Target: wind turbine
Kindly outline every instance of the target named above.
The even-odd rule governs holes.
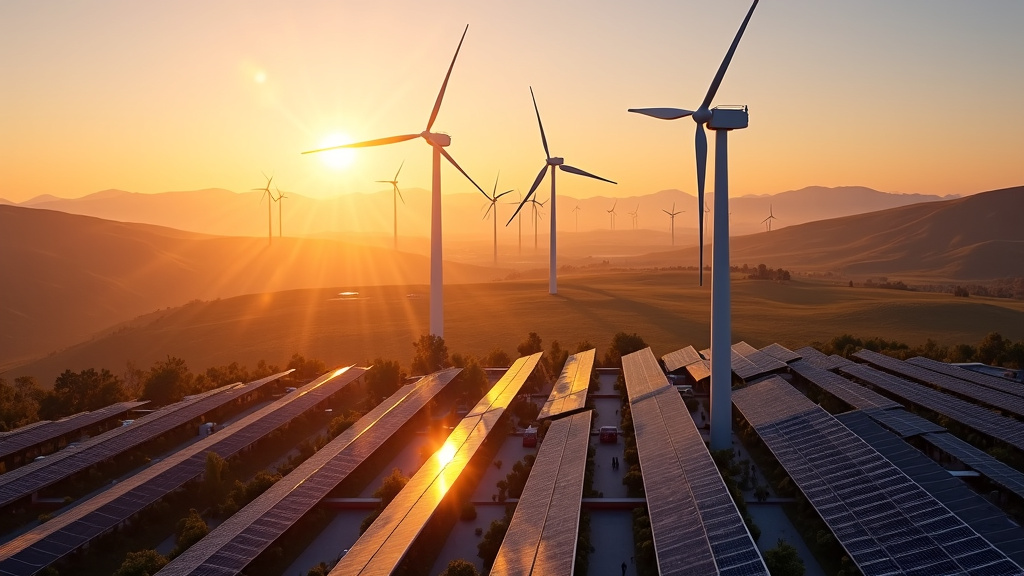
[[[630,111],[665,120],[672,120],[689,116],[696,122],[695,142],[698,192],[698,206],[704,205],[704,189],[707,158],[707,141],[704,124],[716,132],[715,197],[713,258],[711,334],[711,450],[728,448],[731,444],[731,328],[729,261],[728,156],[727,138],[730,130],[747,128],[748,122],[748,111],[746,107],[710,107],[758,1],[753,1],[702,102],[696,111],[671,108],[630,109]],[[703,219],[699,219],[700,229],[700,276],[702,284],[704,227]]]
[[[665,210],[662,211],[669,215],[670,219],[670,226],[672,242],[672,246],[674,246],[674,220],[675,216],[686,211],[675,211],[675,203],[673,203],[671,211]]]
[[[522,215],[518,214],[516,218],[518,225],[518,251],[520,257],[522,254],[522,223],[521,221]],[[514,202],[509,202],[509,204],[516,205],[518,206],[522,200],[522,196],[521,191],[517,189],[517,194],[520,199]]]
[[[528,193],[516,211],[517,214],[534,193],[542,181],[549,168],[551,168],[551,192],[550,201],[552,205],[552,217],[550,223],[549,285],[549,294],[557,294],[557,237],[556,218],[557,214],[556,207],[557,200],[556,195],[556,166],[563,171],[615,184],[615,182],[592,174],[564,163],[564,157],[552,157],[549,150],[536,101],[531,86],[530,91],[537,118],[546,159],[544,166],[538,174]]]
[[[264,177],[267,178],[267,185],[263,188],[254,188],[253,191],[260,191],[264,192],[261,196],[260,201],[262,203],[264,197],[269,197],[268,204],[268,245],[272,245],[272,207],[273,195],[270,189],[270,185],[274,176],[267,177],[264,172]]]
[[[613,232],[615,229],[615,208],[617,204],[617,200],[615,200],[611,209],[606,211],[610,214],[610,228]]]
[[[578,216],[581,209],[578,203],[577,203],[576,207],[572,210],[575,215],[575,230],[577,234],[578,232]]]
[[[771,221],[777,219],[773,214],[771,203],[770,206],[770,215],[766,219],[761,222],[766,225],[766,231],[771,232]]]
[[[283,199],[288,198],[279,188],[275,186],[276,191],[277,189],[278,196],[275,201],[278,202],[279,208],[279,238],[283,238],[283,221],[282,217],[283,211]]]
[[[397,179],[400,172],[404,164],[404,159],[403,161],[398,169],[393,180],[383,181],[375,181],[378,183],[387,183],[391,184],[393,188],[394,226],[394,249],[397,250],[397,243],[398,239],[397,228],[397,202],[400,197],[404,205],[404,199],[401,195]]]
[[[467,24],[438,94],[424,131],[416,134],[408,134],[307,151],[302,154],[314,153],[343,148],[359,148],[392,144],[422,137],[432,148],[432,173],[430,301],[430,333],[443,338],[443,282],[441,208],[441,185],[440,160],[442,156],[461,173],[487,198],[487,195],[459,165],[444,148],[451,144],[451,138],[448,134],[431,132],[442,102],[450,76],[468,28]]]
[[[627,213],[631,216],[632,220],[633,228],[635,230],[637,229],[638,215],[639,204],[638,204],[635,210],[631,212]]]
[[[538,248],[538,224],[539,220],[542,216],[538,207],[543,208],[547,201],[538,201],[534,198],[527,200],[532,204],[534,225],[535,243],[535,252]]]
[[[493,193],[488,197],[489,205],[484,215],[485,220],[492,210],[494,211],[493,223],[494,231],[494,264],[497,265],[497,213],[496,204],[498,200],[503,196],[510,193],[512,190],[505,191],[500,194],[496,193],[498,178],[496,175],[496,178]]]

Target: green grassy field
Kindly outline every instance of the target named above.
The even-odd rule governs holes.
[[[4,376],[35,375],[45,387],[64,369],[108,368],[118,374],[129,360],[144,368],[169,355],[183,357],[194,371],[238,361],[252,367],[260,358],[282,366],[295,351],[333,365],[363,362],[378,356],[396,359],[407,367],[413,355],[412,342],[427,331],[429,302],[426,286],[370,287],[359,290],[361,299],[337,299],[338,289],[296,290],[198,303],[141,317],[116,331],[8,372]],[[547,295],[547,281],[529,280],[447,286],[445,290],[445,337],[450,351],[482,355],[498,346],[515,357],[515,348],[532,330],[542,337],[547,348],[553,339],[570,349],[586,339],[603,354],[615,332],[636,332],[660,355],[690,344],[700,349],[709,345],[710,287],[698,288],[695,272],[675,271],[654,272],[616,271],[598,274],[564,276],[557,296]],[[975,343],[992,330],[1014,340],[1024,339],[1024,302],[1019,301],[849,287],[828,282],[802,279],[785,283],[739,279],[733,281],[733,341],[745,340],[756,347],[775,342],[794,348],[848,333],[861,337],[879,336],[915,345],[931,338],[942,344]]]

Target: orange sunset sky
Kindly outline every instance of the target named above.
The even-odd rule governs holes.
[[[0,198],[20,202],[40,194],[75,197],[110,188],[146,193],[219,187],[241,192],[264,184],[260,171],[275,175],[282,188],[313,197],[382,190],[403,159],[402,186],[430,188],[430,149],[420,141],[357,151],[343,158],[303,156],[299,152],[324,145],[422,131],[464,25],[470,26],[434,130],[452,134],[451,154],[488,192],[501,169],[501,188],[528,188],[544,159],[528,88],[534,86],[552,153],[573,165],[619,182],[617,187],[581,178],[559,178],[559,193],[578,197],[636,195],[673,187],[694,192],[693,121],[662,122],[625,112],[629,107],[697,107],[750,3],[746,1],[447,1],[176,2],[11,0],[0,3],[0,167]],[[774,193],[810,185],[861,185],[892,192],[960,194],[1024,184],[1024,1],[996,0],[979,3],[947,0],[867,0],[844,2],[762,0],[755,13],[714,103],[750,106],[750,128],[730,136],[731,195]],[[446,193],[472,191],[463,178],[446,165],[442,177]]]

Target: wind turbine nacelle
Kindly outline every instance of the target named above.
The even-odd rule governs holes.
[[[564,158],[560,157],[552,157],[547,159],[548,164],[553,166],[560,165],[564,164]]]
[[[708,123],[708,127],[713,130],[727,130],[742,129],[748,127],[748,111],[746,106],[720,106],[711,110],[712,115]]]
[[[433,144],[442,147],[448,147],[451,143],[451,139],[450,135],[441,133],[425,133],[424,137]]]

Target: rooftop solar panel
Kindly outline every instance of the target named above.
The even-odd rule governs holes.
[[[678,416],[689,414],[680,396],[668,383],[649,347],[648,348],[622,357],[623,367],[648,505],[657,562],[660,574],[768,574],[767,569],[692,419]]]
[[[739,370],[736,370],[738,375],[745,380],[773,372],[786,369],[786,364],[770,355],[754,348],[745,342],[741,342],[733,345],[733,357],[739,354],[755,366],[754,371],[748,375],[744,376]]]
[[[189,398],[146,415],[129,426],[115,428],[88,440],[73,450],[62,450],[42,460],[37,461],[0,476],[0,507],[8,505],[99,463],[105,461],[168,432],[263,386],[287,374],[289,370],[246,384],[235,384]]]
[[[994,376],[977,372],[949,364],[922,357],[916,357],[908,359],[908,363],[940,373],[1014,395],[1024,397],[1024,385]]]
[[[290,422],[360,377],[366,368],[348,368],[332,371],[273,403],[248,415],[226,428],[166,457],[159,462],[17,538],[0,546],[0,574],[6,574],[11,566],[33,566],[27,558],[40,557],[48,559],[46,564],[34,565],[36,571],[87,543],[94,537],[107,531],[186,483],[199,477],[205,472],[206,453],[211,451],[227,459]],[[10,569],[11,573],[32,574],[18,569]]]
[[[693,363],[700,361],[702,359],[692,345],[669,353],[662,356],[662,360],[665,365],[665,369],[669,372],[673,372]]]
[[[868,409],[873,408],[888,409],[902,406],[898,403],[840,376],[814,365],[811,360],[806,358],[790,363],[790,369],[800,377],[857,409]]]
[[[840,369],[840,371],[907,400],[912,403],[952,419],[979,432],[1024,450],[1024,423],[996,413],[990,410],[933,389],[880,371],[862,364],[852,364]]]
[[[945,428],[922,417],[902,409],[886,410],[878,408],[870,408],[863,411],[866,415],[893,432],[904,438],[930,433],[945,432]]]
[[[552,422],[538,452],[537,457],[492,568],[491,574],[526,575],[572,574],[574,570],[579,520],[592,413],[588,411]]]
[[[775,377],[734,392],[732,401],[761,437],[829,527],[864,575],[908,573],[913,574],[958,574],[962,573],[1021,574],[1021,568],[974,531],[933,497],[833,417],[805,397],[780,378]]]
[[[686,370],[696,383],[709,378],[710,378],[710,362],[706,360],[699,360],[699,361],[686,366]]]
[[[783,362],[788,363],[800,359],[801,355],[777,343],[773,343],[761,349],[762,352],[766,353]]]
[[[800,354],[805,361],[814,366],[826,370],[833,370],[837,368],[854,362],[837,355],[826,355],[812,347],[808,346],[794,351]]]
[[[446,442],[449,452],[454,451],[454,455],[448,462],[432,456],[409,481],[403,489],[351,548],[331,572],[332,576],[364,574],[389,574],[396,569],[439,506],[448,488],[453,485],[489,434],[496,426],[505,409],[518,393],[541,357],[541,352],[530,356],[519,358],[453,431]]]
[[[917,382],[932,385],[959,396],[973,400],[999,410],[1024,417],[1024,397],[997,390],[915,365],[869,350],[861,350],[853,356],[883,370]]]
[[[1003,463],[987,453],[962,440],[951,434],[943,433],[935,433],[922,436],[924,440],[959,460],[965,465],[981,474],[993,482],[1014,493],[1024,500],[1024,473]]]
[[[453,368],[434,373],[400,389],[248,505],[212,531],[204,538],[170,563],[159,573],[166,575],[205,574],[212,575],[232,575],[240,573],[287,530],[334,489],[368,457],[378,449],[449,384],[461,370]]]
[[[0,460],[13,454],[32,447],[78,431],[147,403],[149,401],[128,401],[114,404],[91,412],[84,412],[56,421],[48,422],[12,431],[10,435],[0,438]]]
[[[551,393],[538,415],[538,419],[543,419],[567,415],[584,409],[595,357],[595,348],[569,356],[559,377],[554,385]]]

